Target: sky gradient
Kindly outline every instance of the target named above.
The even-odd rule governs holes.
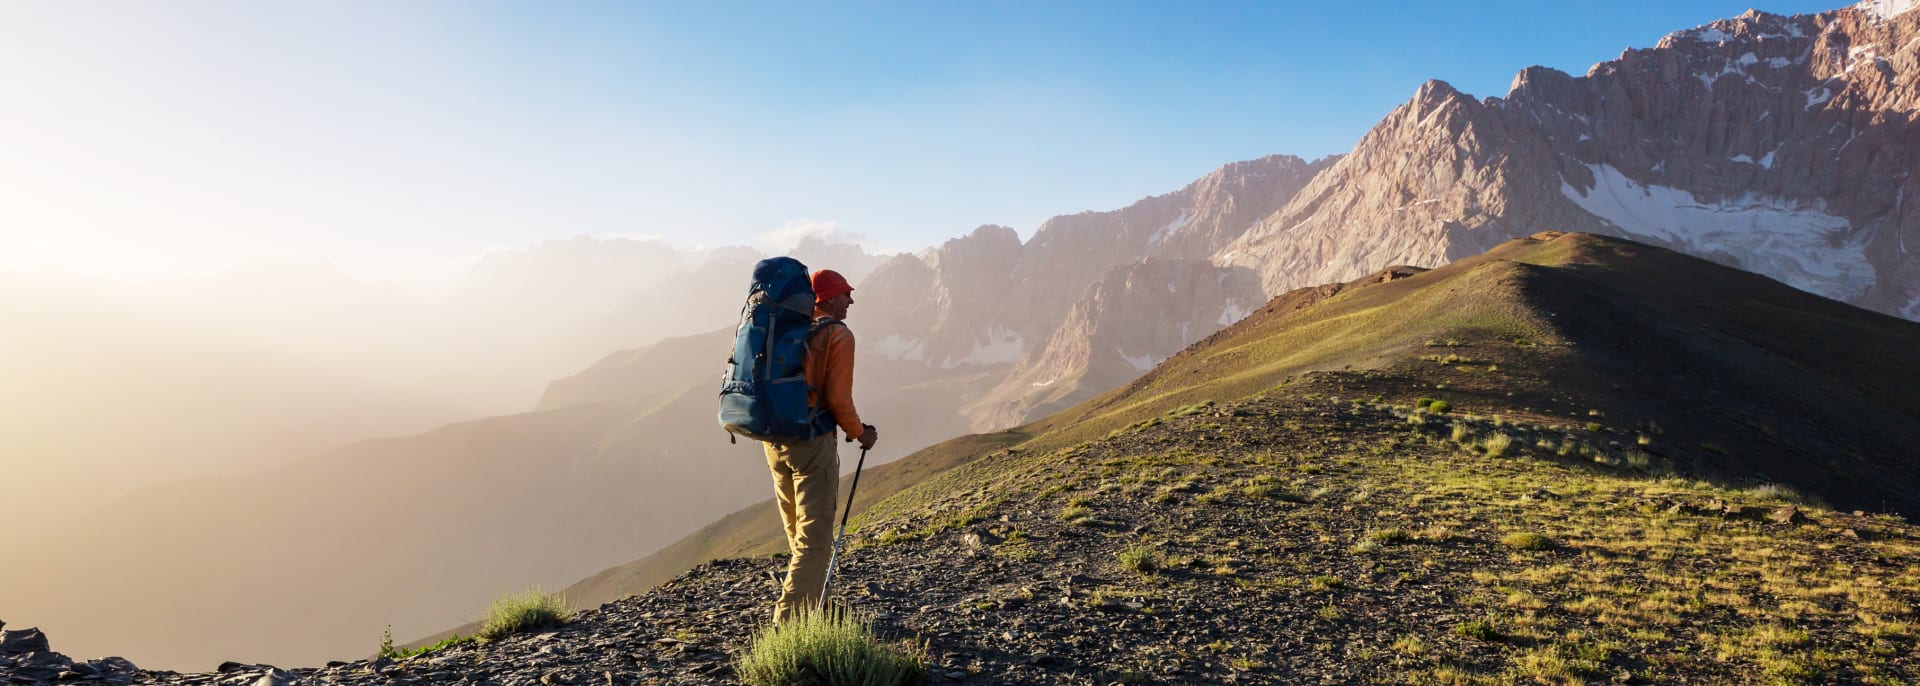
[[[245,262],[286,259],[332,263],[357,276],[424,287],[449,283],[483,250],[575,236],[657,236],[679,244],[755,244],[783,227],[836,227],[884,250],[917,250],[985,223],[1007,224],[1027,236],[1050,215],[1114,208],[1177,188],[1226,162],[1281,152],[1311,158],[1340,153],[1430,77],[1477,96],[1503,96],[1516,71],[1537,63],[1578,74],[1629,47],[1650,47],[1664,34],[1744,12],[1749,2],[1698,2],[1044,3],[936,3],[8,2],[0,12],[0,150],[0,270],[148,278],[215,273]],[[1841,2],[1761,2],[1763,11],[1798,14],[1841,7]]]

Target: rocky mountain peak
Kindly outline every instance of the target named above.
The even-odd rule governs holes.
[[[1434,79],[1429,79],[1418,88],[1412,100],[1412,104],[1419,105],[1425,104],[1438,105],[1454,99],[1468,97],[1444,80]]]
[[[989,224],[980,226],[965,235],[945,241],[941,246],[926,253],[924,259],[930,267],[939,270],[945,265],[954,265],[959,268],[964,268],[964,264],[976,261],[989,262],[1001,262],[1017,259],[1022,248],[1022,244],[1016,231],[1008,227]]]
[[[1829,13],[1787,16],[1755,11],[1666,35],[1653,48],[1629,49],[1578,77],[1540,66],[1519,71],[1505,97],[1476,102],[1443,82],[1430,81],[1365,135],[1355,149],[1280,210],[1215,255],[1215,262],[1258,268],[1269,293],[1317,283],[1350,279],[1386,263],[1440,264],[1537,230],[1589,231],[1634,237],[1761,273],[1822,295],[1910,318],[1920,317],[1920,265],[1906,246],[1920,242],[1920,217],[1904,201],[1918,189],[1907,145],[1920,107],[1920,55],[1909,48],[1920,35],[1920,15],[1907,3],[1865,3]]]

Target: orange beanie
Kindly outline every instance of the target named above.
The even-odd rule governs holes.
[[[816,302],[824,302],[845,293],[849,293],[855,290],[840,274],[832,270],[820,270],[813,273],[811,277],[811,285],[816,294]]]

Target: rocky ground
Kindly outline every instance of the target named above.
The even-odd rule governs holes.
[[[1912,611],[1920,593],[1920,535],[1897,518],[1830,511],[1777,488],[1737,488],[1659,475],[1657,462],[1549,416],[1466,417],[1413,412],[1411,406],[1303,392],[1187,407],[1099,440],[1042,455],[1012,449],[938,476],[865,513],[836,583],[843,601],[872,617],[881,635],[925,646],[931,683],[1097,684],[1132,683],[1911,683],[1920,677]],[[77,664],[50,651],[38,633],[7,632],[0,680],[16,683],[79,682],[178,684],[711,684],[735,683],[731,661],[768,614],[780,559],[757,558],[706,563],[654,591],[581,613],[565,625],[486,644],[466,643],[402,661],[364,660],[296,670],[230,663],[205,675],[142,671],[112,659]],[[1657,436],[1639,445],[1657,453]]]

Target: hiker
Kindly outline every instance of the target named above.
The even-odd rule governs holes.
[[[866,451],[874,446],[879,435],[874,426],[862,424],[852,397],[855,347],[854,336],[844,322],[853,301],[851,285],[836,271],[822,270],[812,273],[811,284],[815,294],[814,321],[803,363],[810,408],[824,408],[829,419],[814,438],[788,443],[765,442],[765,452],[773,477],[777,502],[792,556],[774,616],[776,623],[787,620],[797,609],[817,606],[822,594],[833,545],[833,518],[836,510],[839,464],[835,440],[836,428]]]

